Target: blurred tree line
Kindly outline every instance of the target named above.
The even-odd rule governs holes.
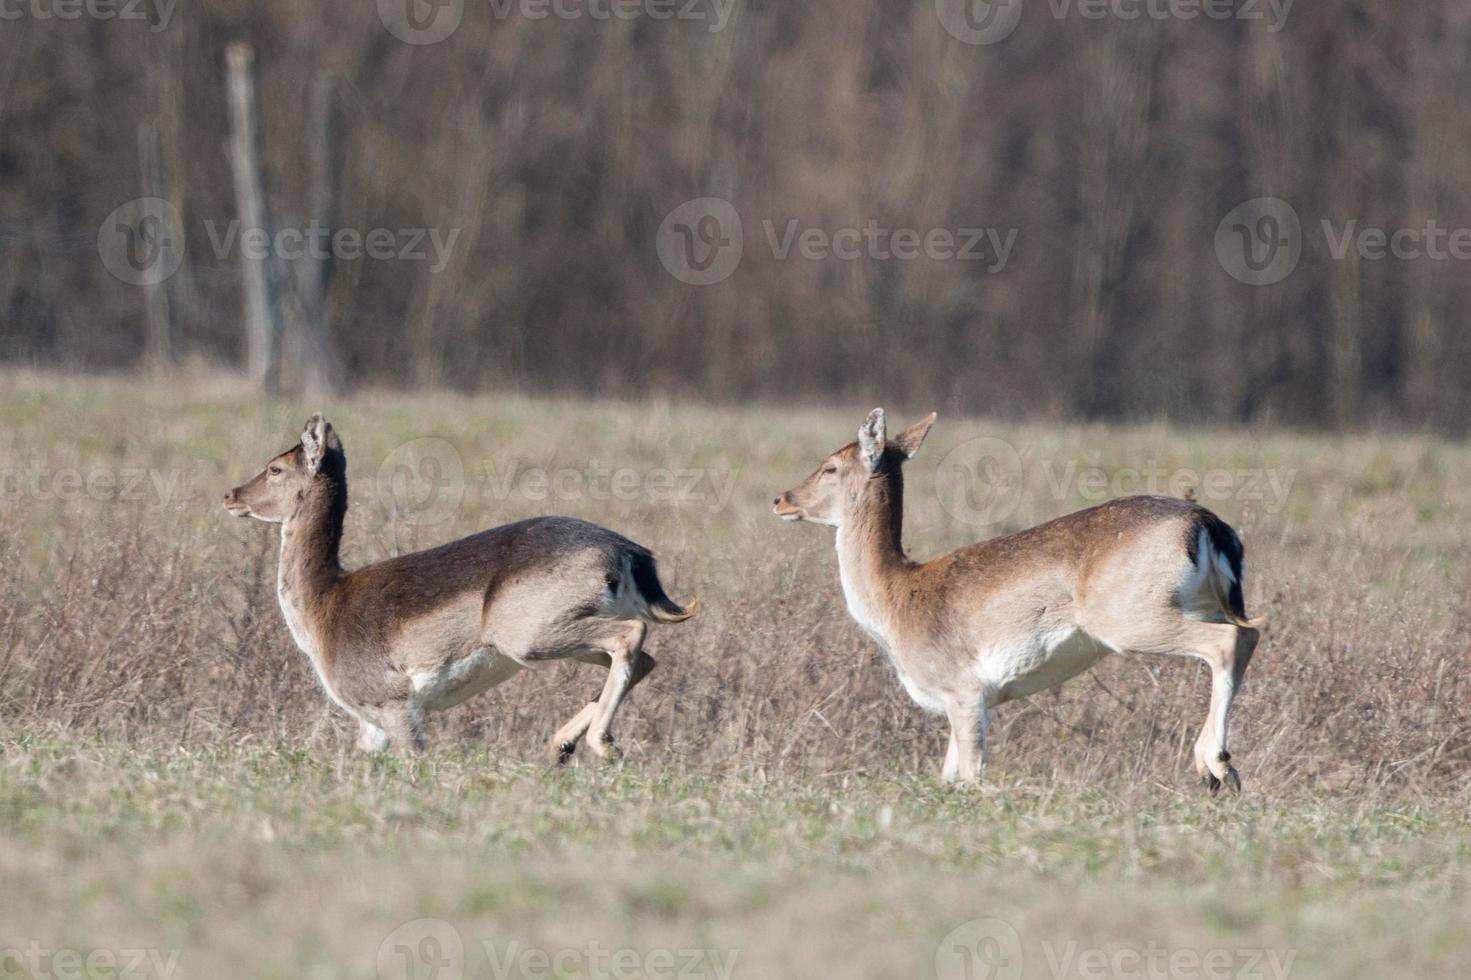
[[[674,16],[595,17],[596,0],[563,6],[582,15],[530,17],[524,0],[464,0],[459,27],[437,44],[408,44],[384,26],[395,0],[178,0],[145,0],[148,19],[43,16],[62,0],[33,0],[0,25],[0,361],[93,370],[178,360],[245,366],[241,244],[220,247],[239,211],[229,149],[226,50],[235,41],[253,48],[260,150],[270,221],[279,229],[323,222],[336,229],[436,232],[450,247],[421,259],[335,256],[328,264],[321,311],[283,310],[282,383],[302,384],[301,361],[318,356],[289,321],[318,313],[341,378],[350,383],[789,401],[853,399],[1010,416],[1120,418],[1347,427],[1385,423],[1463,432],[1470,417],[1467,258],[1388,256],[1337,241],[1344,233],[1470,227],[1471,117],[1460,104],[1471,76],[1471,8],[1459,0],[1302,2],[1275,24],[1263,2],[1227,18],[1085,16],[1064,0],[1029,0],[1010,37],[976,46],[947,33],[935,0],[735,0],[721,25],[714,0],[677,0]],[[149,290],[118,280],[98,257],[99,229],[111,211],[153,189],[178,207],[187,241],[182,268],[165,283],[169,336],[150,338]],[[703,196],[728,200],[741,218],[745,246],[738,269],[720,283],[692,286],[669,273],[656,245],[666,214]],[[884,229],[1016,232],[1005,264],[946,256],[812,257],[782,242],[811,228],[826,236],[876,225]],[[1217,227],[1236,206],[1260,196],[1287,201],[1300,219],[1301,261],[1277,283],[1240,282],[1221,259]],[[323,98],[331,121],[329,214],[323,214],[319,129]],[[292,282],[312,273],[293,260],[283,265]]]

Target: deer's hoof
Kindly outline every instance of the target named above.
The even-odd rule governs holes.
[[[1202,774],[1202,784],[1209,794],[1213,796],[1217,795],[1223,786],[1227,786],[1235,793],[1239,794],[1242,790],[1242,784],[1238,773],[1233,767],[1227,766],[1224,780],[1209,771]]]
[[[605,762],[615,762],[623,758],[623,752],[615,743],[614,737],[609,733],[603,732],[592,745],[596,754]]]
[[[566,765],[569,761],[575,752],[576,746],[574,742],[563,742],[555,746],[554,752],[555,760],[557,765]]]

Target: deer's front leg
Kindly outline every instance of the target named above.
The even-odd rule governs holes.
[[[357,742],[358,749],[364,752],[376,754],[384,751],[390,746],[390,739],[388,733],[381,727],[366,720],[360,720],[360,732]]]
[[[946,707],[951,726],[951,741],[956,757],[956,770],[953,776],[948,777],[950,781],[970,782],[978,779],[985,759],[987,730],[990,714],[979,696],[962,702],[958,701]],[[950,760],[947,755],[947,769]]]
[[[959,752],[954,727],[952,726],[950,732],[947,750],[941,774],[943,782],[954,782],[957,778],[959,766]]]
[[[552,737],[550,748],[553,758],[559,765],[567,763],[575,752],[578,743],[591,725],[598,711],[598,702],[595,700],[588,703]]]
[[[394,748],[403,752],[421,752],[425,747],[421,727],[420,715],[406,702],[384,709],[381,716],[381,727]]]

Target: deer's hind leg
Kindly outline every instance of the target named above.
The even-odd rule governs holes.
[[[1241,786],[1240,776],[1232,765],[1228,744],[1229,716],[1246,670],[1260,637],[1258,630],[1246,625],[1196,620],[1176,614],[1167,624],[1152,623],[1149,629],[1137,628],[1107,637],[1109,644],[1124,652],[1196,657],[1205,662],[1212,672],[1212,693],[1208,713],[1194,746],[1195,768],[1205,788],[1214,795],[1224,784],[1239,792]]]
[[[1206,722],[1195,745],[1196,768],[1206,789],[1215,794],[1224,783],[1239,793],[1241,787],[1240,777],[1230,762],[1231,757],[1227,747],[1229,716],[1246,671],[1260,638],[1259,630],[1250,626],[1233,624],[1208,624],[1224,626],[1214,657],[1204,657],[1212,670],[1212,698]]]
[[[627,693],[652,671],[655,665],[655,660],[641,649],[649,628],[644,622],[630,620],[617,622],[617,628],[598,644],[610,659],[609,671],[587,734],[588,745],[595,755],[606,758],[619,758],[622,752],[616,748],[610,728],[614,717]]]
[[[565,763],[575,751],[578,742],[587,734],[589,746],[596,756],[617,758],[620,753],[613,744],[614,740],[610,730],[612,720],[626,694],[652,671],[657,662],[641,648],[649,627],[641,621],[616,621],[603,624],[599,635],[588,640],[589,651],[574,655],[573,659],[606,667],[608,675],[599,696],[587,704],[557,732],[552,741],[552,753],[559,763]]]

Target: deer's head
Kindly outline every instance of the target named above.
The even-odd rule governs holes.
[[[879,408],[872,411],[859,429],[858,440],[830,454],[802,484],[778,496],[774,503],[774,512],[784,520],[794,521],[801,520],[832,527],[841,527],[868,493],[875,479],[898,471],[902,464],[917,453],[936,418],[935,412],[890,440],[887,436],[884,410]]]
[[[345,473],[345,457],[339,437],[321,414],[315,414],[306,423],[298,445],[270,460],[262,471],[250,481],[224,494],[224,507],[235,517],[252,517],[270,523],[281,523],[291,518],[309,495],[315,484],[329,480],[341,480]]]

